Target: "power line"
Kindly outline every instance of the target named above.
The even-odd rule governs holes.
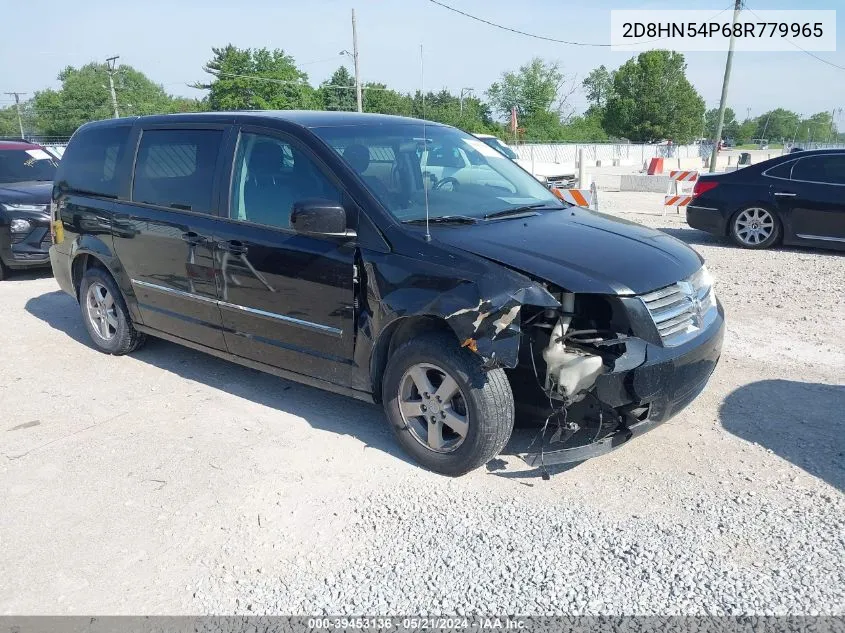
[[[805,49],[798,45],[790,39],[789,43],[800,51],[819,61],[820,61],[830,66],[841,70],[845,70],[845,66],[842,66],[821,57],[812,52]],[[762,18],[749,7],[745,4],[745,8],[756,17],[762,20]]]
[[[618,47],[623,46],[638,46],[647,43],[659,41],[668,38],[657,38],[641,42],[626,44],[591,43],[565,40],[530,33],[511,27],[496,23],[491,21],[468,13],[448,5],[438,0],[430,0],[428,1],[453,12],[474,20],[502,30],[535,39],[557,43],[576,46],[591,47],[608,48],[612,46]],[[732,7],[732,5],[713,16],[711,20]]]

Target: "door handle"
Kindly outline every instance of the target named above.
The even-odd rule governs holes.
[[[238,255],[242,255],[247,253],[247,246],[237,240],[231,240],[227,241],[218,241],[217,244],[218,248],[223,251]]]
[[[775,191],[774,196],[779,197],[794,197],[798,194],[790,192],[776,192]]]
[[[182,233],[181,238],[182,240],[191,245],[198,245],[203,243],[207,241],[206,237],[192,231]]]

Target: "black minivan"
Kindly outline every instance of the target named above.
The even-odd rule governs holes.
[[[186,114],[111,120],[84,125],[74,134],[60,164],[53,190],[53,270],[60,287],[79,300],[83,319],[96,348],[111,354],[131,353],[149,334],[313,386],[382,404],[401,445],[425,467],[451,476],[466,473],[493,458],[508,443],[517,409],[545,418],[552,439],[524,458],[530,465],[579,460],[605,452],[676,414],[702,391],[720,355],[725,319],[699,254],[669,235],[568,204],[517,165],[476,138],[451,127],[409,118],[367,114],[290,111]]]

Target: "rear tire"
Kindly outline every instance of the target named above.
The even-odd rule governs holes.
[[[385,371],[382,390],[386,415],[401,445],[410,456],[427,469],[449,476],[463,475],[489,461],[503,449],[510,437],[514,423],[514,400],[510,385],[503,369],[482,370],[480,358],[465,348],[460,348],[452,335],[441,333],[429,333],[408,341],[391,355]]]
[[[124,355],[137,349],[145,342],[145,336],[134,328],[123,297],[115,281],[108,272],[97,266],[86,269],[80,284],[79,301],[84,324],[95,347],[101,352],[114,355]]]
[[[0,281],[2,281],[8,277],[8,270],[9,270],[1,260],[0,263]]]
[[[781,224],[777,214],[767,208],[760,205],[753,205],[739,210],[731,218],[728,232],[734,243],[741,247],[749,249],[765,249],[771,247],[780,239],[781,231]]]

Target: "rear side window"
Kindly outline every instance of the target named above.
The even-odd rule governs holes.
[[[764,175],[776,178],[790,179],[792,169],[795,164],[795,161],[788,161],[775,166],[766,170]]]
[[[117,197],[119,193],[119,175],[116,167],[125,154],[128,140],[131,130],[131,126],[107,126],[80,130],[73,137],[60,162],[56,180],[58,185],[69,190],[83,192],[106,197]]]
[[[143,132],[138,150],[135,168],[132,201],[203,213],[210,213],[212,209],[212,193],[215,168],[223,135],[222,130],[150,130]]]
[[[845,185],[845,154],[837,154],[833,155],[821,155],[802,158],[798,160],[792,173],[792,179],[797,180],[830,184]]]

